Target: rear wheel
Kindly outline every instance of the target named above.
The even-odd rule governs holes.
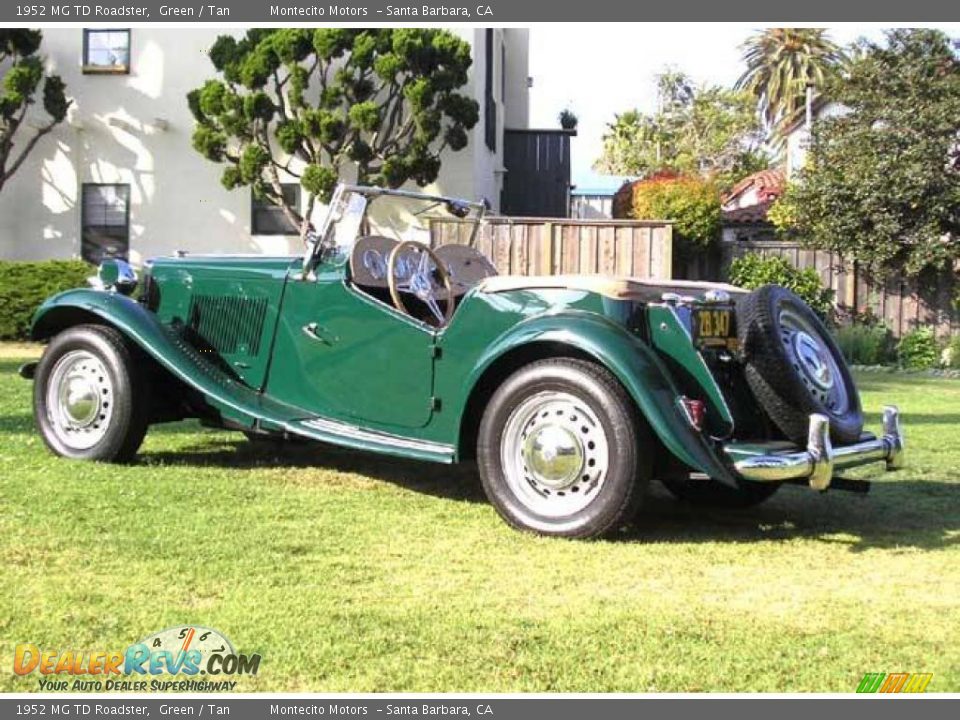
[[[614,531],[634,517],[651,474],[650,438],[625,390],[607,370],[592,363],[570,359],[552,359],[532,363],[513,374],[495,391],[481,421],[478,442],[478,464],[484,490],[497,511],[513,527],[542,534],[575,538],[594,538]]]
[[[69,458],[106,461],[128,461],[135,456],[147,429],[148,409],[147,389],[141,378],[140,368],[134,361],[123,336],[112,328],[95,325],[81,325],[63,331],[52,339],[38,364],[34,379],[34,409],[36,423],[45,443],[54,453]]]

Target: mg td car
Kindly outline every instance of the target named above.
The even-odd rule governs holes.
[[[390,456],[442,463],[475,462],[487,497],[510,526],[547,535],[588,538],[613,532],[633,518],[651,480],[660,480],[675,496],[696,503],[745,507],[767,499],[785,482],[814,488],[864,489],[866,483],[837,477],[844,468],[873,462],[898,469],[904,458],[897,408],[885,407],[880,434],[865,433],[858,390],[836,345],[818,316],[789,290],[772,285],[750,292],[729,285],[597,276],[503,276],[475,246],[484,205],[451,198],[343,184],[336,190],[325,219],[301,256],[177,255],[148,261],[139,280],[124,261],[105,260],[91,288],[70,290],[47,299],[33,318],[32,337],[48,344],[39,362],[23,366],[22,375],[33,379],[36,424],[48,448],[67,459],[125,462],[133,459],[150,425],[188,418],[256,437],[303,438]],[[449,212],[471,229],[460,243],[436,247],[410,239],[377,217],[403,217],[407,227],[427,213]]]

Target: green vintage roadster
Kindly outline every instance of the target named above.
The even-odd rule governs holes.
[[[729,285],[588,276],[502,276],[474,245],[484,205],[417,193],[342,185],[302,257],[175,255],[146,263],[138,299],[130,297],[139,280],[124,261],[106,260],[90,288],[72,290],[47,299],[33,319],[32,336],[49,343],[40,361],[21,370],[35,381],[34,408],[38,428],[50,450],[67,458],[126,462],[134,457],[150,424],[187,418],[247,433],[251,437],[304,438],[368,451],[441,463],[475,461],[487,496],[509,525],[538,533],[583,538],[611,533],[632,519],[651,479],[660,479],[672,493],[690,502],[744,507],[768,498],[784,483],[863,491],[868,483],[834,476],[842,468],[876,461],[893,470],[902,464],[903,444],[896,407],[884,409],[882,435],[865,433],[858,392],[837,346],[816,315],[791,292],[773,285],[749,293]],[[445,211],[465,220],[473,232],[460,243],[437,247],[399,237],[395,224],[409,225],[425,211]]]

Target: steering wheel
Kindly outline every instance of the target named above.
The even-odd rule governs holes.
[[[412,315],[402,300],[401,292],[409,292],[426,305],[435,318],[439,327],[445,326],[451,319],[455,306],[450,273],[433,250],[424,244],[408,240],[399,243],[391,251],[387,264],[387,279],[391,298],[397,309],[406,314]],[[398,280],[395,272],[398,260],[405,251],[419,253],[419,259],[403,280]],[[445,300],[445,311],[441,312],[437,293],[438,287],[431,270],[431,260],[447,293]]]

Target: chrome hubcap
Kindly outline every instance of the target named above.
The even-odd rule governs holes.
[[[87,351],[73,351],[64,355],[56,364],[51,373],[46,392],[46,405],[51,427],[59,440],[72,449],[81,450],[90,448],[104,437],[113,413],[113,389],[107,370],[100,359]]]
[[[834,414],[844,413],[849,407],[849,398],[837,362],[830,350],[822,340],[819,332],[806,318],[790,309],[783,309],[779,316],[781,339],[785,346],[788,357],[808,391],[827,409]]]
[[[799,331],[794,336],[793,343],[795,356],[799,359],[802,372],[808,375],[809,379],[822,390],[828,390],[832,388],[834,381],[830,365],[823,357],[825,351],[816,340],[805,332]]]
[[[568,393],[544,392],[533,395],[521,402],[508,419],[501,442],[501,463],[508,486],[519,501],[539,516],[562,517],[582,510],[596,498],[606,478],[609,462],[609,449],[606,435],[597,416],[582,400]]]
[[[579,475],[584,463],[584,449],[582,444],[572,432],[564,427],[552,424],[543,426],[527,435],[523,445],[523,457],[528,470],[535,480],[551,488],[559,490],[569,487],[575,482]]]

